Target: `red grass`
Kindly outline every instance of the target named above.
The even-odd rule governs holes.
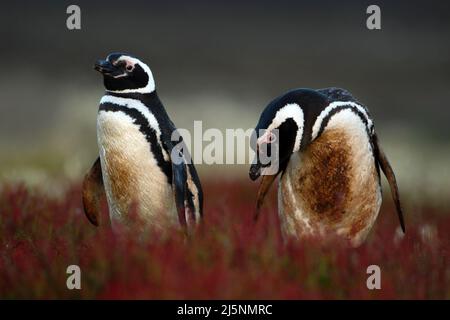
[[[165,236],[154,234],[143,240],[125,232],[120,236],[115,236],[106,228],[98,229],[89,224],[82,211],[79,186],[71,188],[62,200],[52,200],[35,190],[28,190],[22,186],[5,186],[0,195],[0,298],[121,298],[196,299],[372,299],[406,299],[450,298],[449,244],[450,212],[424,207],[406,211],[407,235],[403,238],[396,236],[397,220],[391,204],[383,205],[379,218],[367,242],[357,249],[348,248],[339,242],[322,243],[313,239],[302,241],[290,239],[283,243],[279,231],[274,197],[265,204],[260,221],[255,225],[252,220],[256,186],[246,182],[233,182],[221,183],[209,182],[203,187],[206,191],[205,222],[188,240],[175,229]],[[82,272],[82,290],[71,290],[66,289],[66,267],[78,263]],[[366,286],[366,268],[372,264],[380,265],[382,273],[382,290],[368,290]]]

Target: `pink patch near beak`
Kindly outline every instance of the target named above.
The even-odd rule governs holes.
[[[263,144],[267,144],[273,142],[275,137],[273,133],[270,131],[266,131],[259,139],[258,137],[257,144],[259,145]]]

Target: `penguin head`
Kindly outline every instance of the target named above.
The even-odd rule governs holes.
[[[249,175],[252,180],[256,180],[261,174],[277,175],[285,169],[292,153],[300,150],[300,144],[302,139],[304,122],[302,108],[296,103],[283,103],[271,102],[263,112],[255,129],[254,135],[252,138],[251,146],[256,153],[256,157],[254,162],[250,168]]]
[[[104,85],[107,91],[119,93],[149,93],[155,91],[155,84],[151,70],[147,65],[138,59],[130,55],[122,53],[112,53],[107,56],[105,60],[101,59],[96,62],[94,68],[104,76]]]
[[[311,141],[311,126],[320,113],[329,103],[328,97],[315,90],[306,88],[298,88],[287,92],[271,101],[261,114],[259,121],[255,129],[255,133],[252,142],[252,147],[257,155],[255,160],[250,168],[249,175],[252,180],[256,180],[261,175],[265,175],[276,176],[285,170],[292,154],[304,149]],[[260,160],[260,156],[264,154],[264,150],[276,151],[276,155],[270,155],[270,162],[271,169],[267,171],[267,165]],[[277,161],[274,167],[272,161]]]

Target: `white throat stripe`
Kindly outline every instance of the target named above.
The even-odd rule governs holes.
[[[127,98],[117,97],[108,95],[104,95],[100,101],[100,104],[110,104],[122,106],[132,109],[138,110],[147,120],[150,126],[157,132],[157,137],[159,141],[161,133],[158,122],[155,117],[150,111],[143,103],[138,100]]]
[[[150,127],[154,129],[156,133],[156,137],[159,145],[162,146],[161,137],[161,133],[160,128],[158,122],[155,117],[150,111],[143,103],[138,100],[133,99],[129,98],[115,97],[116,96],[104,95],[100,101],[100,105],[109,103],[110,104],[126,107],[132,109],[138,110],[147,120]],[[163,148],[162,148],[163,156],[166,161],[170,160],[168,152]]]
[[[358,111],[362,113],[367,120],[367,125],[369,129],[369,131],[372,131],[373,127],[373,123],[369,116],[368,115],[366,109],[360,105],[356,103],[349,101],[337,101],[329,104],[320,114],[317,118],[313,126],[312,133],[312,141],[317,138],[318,135],[321,127],[324,120],[331,111],[341,106],[350,106],[357,109]]]

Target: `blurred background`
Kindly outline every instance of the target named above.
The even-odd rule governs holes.
[[[392,3],[388,1],[249,1],[204,2],[190,1],[100,1],[16,2],[2,5],[0,16],[1,51],[0,96],[0,178],[2,182],[21,181],[55,190],[63,189],[64,185],[79,180],[97,156],[96,133],[96,116],[99,100],[104,92],[101,76],[92,69],[94,61],[113,51],[130,52],[149,64],[154,74],[158,93],[172,119],[179,128],[191,129],[195,120],[203,120],[203,128],[253,128],[262,110],[271,99],[290,89],[298,87],[318,88],[336,86],[348,89],[370,110],[382,143],[397,174],[401,191],[412,200],[431,198],[439,202],[450,202],[450,110],[448,99],[450,92],[450,14],[448,1],[407,1]],[[248,166],[219,165],[207,166],[198,166],[203,179],[213,176],[247,178]],[[366,28],[366,9],[371,3],[381,6],[381,30],[371,31]],[[66,7],[75,3],[81,7],[81,30],[70,31],[66,27]]]

